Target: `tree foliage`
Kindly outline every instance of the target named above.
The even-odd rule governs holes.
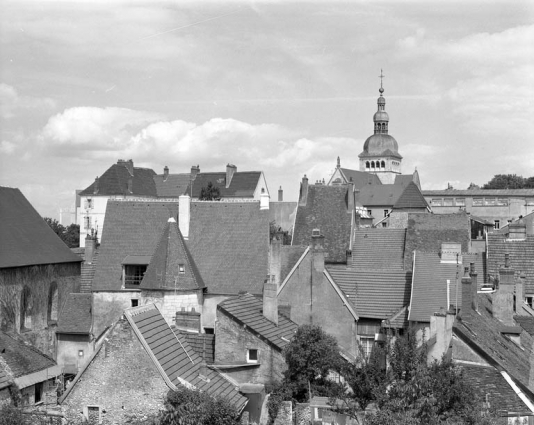
[[[513,189],[534,188],[534,177],[524,178],[515,174],[499,174],[494,176],[491,180],[482,187],[484,189]]]
[[[58,222],[58,220],[47,217],[45,217],[44,220],[69,248],[74,248],[79,246],[80,230],[80,226],[76,224],[71,224],[68,226],[64,226]]]
[[[211,181],[209,181],[206,187],[202,187],[200,195],[199,200],[210,201],[219,201],[221,198],[220,191],[218,187],[214,186],[213,185]]]

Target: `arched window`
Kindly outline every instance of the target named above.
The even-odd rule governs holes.
[[[31,316],[33,304],[32,295],[30,289],[25,285],[21,293],[20,319],[20,324],[21,330],[28,330],[32,328],[32,318]]]
[[[375,163],[373,160],[371,163],[371,168],[374,169],[375,167]]]
[[[381,164],[381,168],[384,168],[385,170],[385,161],[382,161]]]
[[[48,321],[58,321],[58,291],[56,282],[52,282],[50,285],[48,298],[48,302],[47,317]]]
[[[367,161],[365,167],[366,165],[366,169],[369,169],[370,168],[370,164],[369,161]]]

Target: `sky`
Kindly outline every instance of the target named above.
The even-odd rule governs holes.
[[[84,189],[119,159],[133,159],[135,166],[148,167],[160,174],[167,165],[172,173],[188,173],[192,165],[200,165],[201,171],[223,171],[228,163],[236,164],[238,171],[263,170],[272,197],[276,199],[278,187],[283,187],[285,200],[297,200],[300,181],[305,173],[311,183],[331,177],[339,155],[342,167],[357,169],[364,142],[373,132],[373,120],[382,70],[390,134],[398,141],[403,173],[419,172],[423,189],[466,188],[470,183],[483,184],[499,173],[534,176],[534,1],[314,1],[120,1],[116,0],[66,1],[0,1],[0,185],[19,188],[41,215],[58,218],[60,209],[73,207],[76,189]]]

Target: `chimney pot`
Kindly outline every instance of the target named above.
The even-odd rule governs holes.
[[[283,202],[283,190],[281,185],[278,191],[278,202]]]
[[[166,166],[164,167],[163,180],[166,181],[167,179],[169,174],[169,170],[168,166]]]
[[[307,202],[308,190],[308,179],[306,175],[307,174],[305,174],[302,179],[300,194],[299,203],[300,206],[306,206]]]
[[[98,194],[99,190],[99,178],[98,175],[95,179],[94,186],[93,194]]]
[[[194,179],[199,172],[200,174],[200,169],[199,165],[195,166],[193,165],[191,168],[191,178]]]

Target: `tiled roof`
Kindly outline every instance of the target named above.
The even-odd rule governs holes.
[[[95,182],[79,193],[79,196],[89,196],[96,195],[100,196],[121,195],[133,195],[153,197],[157,197],[156,185],[153,177],[157,174],[151,169],[145,168],[133,167],[133,177],[124,162],[114,164],[99,177],[98,188],[97,194],[94,194],[94,190]],[[132,192],[128,192],[128,181],[132,177]]]
[[[534,317],[530,316],[523,316],[515,315],[514,319],[521,327],[523,329],[532,336],[534,337]]]
[[[245,325],[248,331],[253,333],[275,347],[281,350],[287,345],[299,326],[281,314],[278,314],[278,326],[263,316],[263,305],[262,300],[248,293],[225,300],[217,306],[217,310],[232,318],[242,325]]]
[[[367,207],[386,207],[391,208],[397,201],[405,188],[401,185],[389,184],[384,184],[380,185],[369,185],[361,187],[359,194],[357,194],[356,200],[364,206]]]
[[[477,279],[477,286],[480,288],[483,283],[482,275],[483,265],[483,254],[462,254],[462,264],[457,266],[455,263],[442,263],[438,252],[430,253],[416,251],[415,256],[413,280],[410,307],[409,320],[421,322],[430,322],[430,317],[441,308],[448,310],[450,304],[454,304],[461,308],[462,298],[461,279],[464,274],[464,267],[469,267],[471,262],[475,262],[475,269],[478,274]],[[449,296],[447,296],[447,280],[449,280]],[[458,290],[456,293],[456,281],[458,281]]]
[[[490,409],[495,409],[498,413],[503,411],[508,412],[528,412],[529,409],[501,374],[495,367],[463,363],[458,364],[465,378],[476,390],[481,400],[486,401],[486,396],[490,404]]]
[[[190,183],[191,174],[187,173],[181,174],[169,174],[165,180],[163,175],[154,175],[153,179],[155,183],[157,195],[159,197],[178,197],[181,195],[185,194]]]
[[[507,239],[505,234],[493,233],[488,233],[487,238],[487,261],[488,273],[494,276],[498,275],[499,267],[504,265],[505,254],[509,252],[510,265],[516,272],[516,278],[519,277],[520,273],[524,273],[526,279],[524,291],[528,294],[534,294],[534,235],[526,235],[526,240],[511,240]]]
[[[281,245],[281,270],[280,281],[282,283],[287,276],[306,250],[306,247],[301,246],[297,246]]]
[[[92,293],[70,293],[61,310],[59,315],[57,333],[78,334],[88,334],[92,332]]]
[[[501,196],[505,197],[512,196],[534,196],[534,189],[471,189],[465,190],[449,189],[444,190],[424,190],[423,193],[424,196],[463,196],[467,197],[472,196]]]
[[[12,380],[9,376],[7,370],[8,367],[5,363],[1,357],[0,358],[0,390],[1,390],[11,385],[12,381]]]
[[[400,209],[425,209],[429,207],[427,202],[421,192],[417,186],[414,182],[410,182],[402,193],[394,205],[393,208],[397,210]]]
[[[53,359],[45,355],[33,347],[15,339],[4,332],[0,331],[0,357],[4,360],[11,372],[14,378],[16,378],[46,369],[56,365]]]
[[[363,228],[355,231],[352,252],[352,267],[356,268],[375,269],[393,269],[402,270],[404,267],[404,258],[406,229],[380,228]]]
[[[260,210],[258,202],[191,202],[191,217],[189,238],[187,244],[207,288],[209,294],[236,294],[242,291],[258,294],[262,293],[263,283],[268,272],[269,240],[269,214],[267,210]]]
[[[257,171],[252,171],[248,172],[235,172],[232,177],[229,188],[226,188],[226,172],[202,173],[198,173],[193,181],[193,198],[199,198],[202,187],[206,187],[210,181],[214,187],[218,187],[220,192],[220,196],[224,198],[229,198],[233,197],[242,198],[253,198],[255,192],[260,180],[261,172]]]
[[[414,175],[412,174],[399,174],[395,176],[394,185],[399,185],[404,187],[408,186],[411,182],[414,182]]]
[[[200,376],[202,359],[189,344],[186,338],[179,333],[175,335],[157,308],[153,304],[125,310],[125,314],[140,341],[147,352],[163,375],[164,380],[178,387],[184,381],[192,385],[197,389],[215,397],[224,397],[240,411],[247,404],[247,399],[239,393],[235,386],[214,370],[206,369],[204,378]]]
[[[506,371],[514,380],[529,390],[531,399],[533,387],[529,385],[529,378],[532,372],[530,360],[532,353],[533,338],[527,332],[523,332],[520,337],[521,341],[521,348],[500,332],[502,324],[499,320],[492,317],[492,305],[491,296],[486,294],[478,294],[479,312],[455,321],[452,331],[473,350],[491,364]]]
[[[98,257],[98,250],[95,250],[92,261],[91,263],[83,262],[81,266],[81,273],[80,292],[85,293],[91,292],[92,288],[92,284],[94,277],[96,268],[96,264]]]
[[[192,257],[174,218],[170,218],[166,224],[152,258],[140,285],[140,289],[162,289],[183,290],[200,289],[205,287],[203,280]],[[179,270],[181,266],[184,270]]]
[[[92,290],[120,290],[122,283],[122,261],[128,255],[152,255],[169,218],[172,217],[177,218],[178,208],[178,203],[119,201],[109,200],[107,204],[105,226],[99,250],[99,256],[93,281]]]
[[[0,268],[17,267],[35,265],[66,263],[79,263],[83,260],[71,251],[43,219],[18,189],[0,186]]]
[[[382,184],[378,176],[377,175],[366,172],[344,168],[340,168],[343,175],[345,177],[346,183],[353,182],[355,189],[360,189],[364,186],[369,185],[378,185]]]
[[[351,219],[351,213],[347,211],[348,186],[308,185],[307,205],[298,205],[297,210],[292,245],[308,246],[311,242],[312,230],[318,228],[324,236],[324,247],[327,254],[325,261],[330,262],[346,262],[346,253],[350,245]]]
[[[215,350],[215,334],[209,334],[186,332],[175,329],[173,329],[174,332],[179,334],[184,337],[189,344],[196,352],[199,356],[205,360],[207,364],[213,364],[215,356],[214,354]]]
[[[388,319],[404,307],[409,304],[410,294],[411,273],[401,269],[395,270],[376,270],[335,267],[327,267],[328,272],[347,297],[350,302],[355,308],[357,313],[360,318]]]

